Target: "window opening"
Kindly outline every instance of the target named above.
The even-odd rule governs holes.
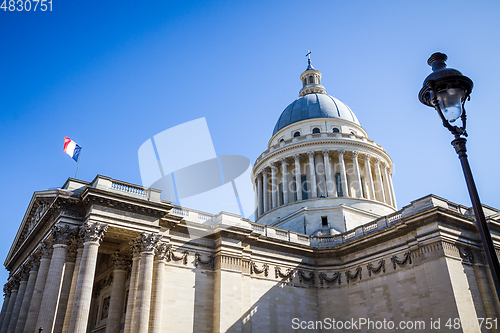
[[[343,194],[342,185],[340,173],[336,173],[335,176],[335,181],[337,192],[337,197],[343,197]]]

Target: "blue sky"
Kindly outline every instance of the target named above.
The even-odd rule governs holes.
[[[99,174],[137,184],[141,182],[136,151],[144,141],[167,128],[201,117],[206,117],[217,154],[242,154],[252,161],[266,148],[275,123],[283,109],[296,98],[301,87],[299,77],[307,64],[305,54],[311,49],[313,65],[323,73],[323,83],[328,93],[350,106],[371,138],[384,146],[395,164],[394,183],[399,208],[431,192],[454,202],[471,205],[458,159],[450,143],[452,137],[442,126],[435,111],[420,104],[417,95],[423,80],[431,72],[425,61],[434,51],[448,53],[448,65],[461,71],[475,82],[472,98],[467,104],[470,161],[483,204],[500,207],[497,191],[500,185],[497,173],[500,158],[495,145],[499,143],[496,135],[500,117],[498,110],[500,35],[500,3],[496,1],[259,1],[246,2],[214,1],[209,2],[155,1],[146,2],[98,1],[73,2],[53,0],[53,12],[0,12],[1,49],[0,56],[0,170],[2,187],[0,193],[1,227],[0,257],[5,259],[34,191],[60,186],[74,174],[76,165],[62,150],[64,136],[69,136],[83,147],[78,177],[89,181]],[[1,271],[0,280],[7,280],[7,271]]]

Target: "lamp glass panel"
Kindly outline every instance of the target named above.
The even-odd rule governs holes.
[[[464,90],[457,88],[451,88],[442,90],[437,93],[437,98],[440,104],[441,109],[445,118],[451,123],[457,120],[461,115],[463,111],[462,106],[462,101],[464,94]]]

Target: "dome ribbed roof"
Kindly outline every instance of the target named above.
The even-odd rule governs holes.
[[[353,122],[354,123],[360,125],[360,124],[356,116],[348,106],[339,100],[329,95],[321,93],[309,93],[299,98],[286,107],[284,111],[283,111],[274,128],[273,135],[283,128],[289,125],[303,120],[317,118],[338,118]]]

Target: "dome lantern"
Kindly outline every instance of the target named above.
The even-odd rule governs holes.
[[[305,71],[301,74],[300,78],[303,86],[299,94],[299,98],[307,94],[313,93],[317,93],[326,94],[326,90],[321,84],[321,80],[322,74],[312,66],[310,57],[311,51],[308,51],[307,55],[308,59],[308,66]]]

